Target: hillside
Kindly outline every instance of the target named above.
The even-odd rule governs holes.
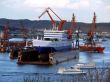
[[[34,21],[26,19],[22,20],[17,20],[7,19],[2,19],[4,18],[0,19],[0,25],[1,27],[0,28],[5,25],[8,20],[9,22],[10,29],[16,30],[15,29],[21,28],[21,26],[20,22],[22,22],[25,27],[30,29],[33,28],[40,29],[51,28],[52,26],[51,21],[47,20],[34,20]],[[110,32],[110,23],[99,23],[95,24],[97,25],[97,31],[103,31]],[[83,32],[87,32],[90,28],[91,24],[90,23],[86,23],[78,22],[77,24],[78,28],[79,26],[80,28]],[[64,25],[63,29],[65,29],[69,28],[71,23],[70,22],[66,22]]]

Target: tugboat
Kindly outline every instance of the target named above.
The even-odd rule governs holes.
[[[96,31],[96,16],[94,11],[94,13],[93,22],[90,30],[87,35],[87,38],[84,44],[79,46],[81,52],[82,51],[87,51],[94,52],[103,53],[103,52],[105,48],[100,42],[96,42],[94,39]]]

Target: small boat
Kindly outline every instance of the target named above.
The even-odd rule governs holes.
[[[77,64],[71,67],[72,68],[96,68],[96,64],[94,63],[79,63],[81,64]]]
[[[83,72],[85,71],[78,69],[80,68],[70,68],[66,69],[63,67],[61,67],[60,69],[59,67],[58,74],[86,74],[86,72]]]

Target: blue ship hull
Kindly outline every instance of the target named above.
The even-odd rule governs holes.
[[[64,51],[71,50],[73,48],[71,46],[61,47],[53,48],[55,47],[39,47],[35,46],[37,47],[34,46],[34,47],[36,50],[37,51],[40,53],[46,53],[50,52],[48,53],[53,52],[58,52],[56,51],[60,52],[58,51]]]
[[[36,51],[38,51],[40,53],[46,53],[55,52],[56,50],[54,48],[50,47],[34,47]]]

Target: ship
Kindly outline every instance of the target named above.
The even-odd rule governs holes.
[[[66,21],[61,19],[62,18],[59,18],[57,14],[50,9],[52,8],[48,8],[38,17],[40,18],[43,14],[47,13],[49,16],[51,20],[52,24],[52,28],[48,29],[44,29],[42,33],[42,34],[36,36],[36,38],[34,38],[30,41],[26,41],[26,47],[24,49],[20,50],[19,54],[18,55],[18,64],[28,63],[37,64],[52,64],[57,63],[55,64],[62,62],[75,58],[77,58],[77,56],[76,56],[78,52],[77,50],[71,50],[74,48],[73,44],[72,33],[73,35],[73,30],[75,23],[75,18],[73,13],[73,17],[71,23],[72,23],[70,28],[66,30],[64,30],[62,29],[63,25]],[[49,12],[49,10],[53,12],[60,20],[58,26],[56,23],[53,19]],[[62,52],[64,53],[64,51],[70,51],[70,50],[74,51],[74,55],[73,52],[71,55],[73,56],[69,56],[72,58],[68,58],[68,56],[64,56],[64,54],[63,54],[61,55]],[[61,57],[62,59],[57,58],[60,57],[61,56]],[[60,54],[58,53],[56,52],[60,52]],[[60,56],[58,56],[59,54]]]
[[[73,15],[71,23],[72,23],[70,28],[66,30],[63,30],[62,28],[65,21],[66,20],[63,20],[59,17],[58,16],[51,8],[47,8],[39,17],[40,18],[43,14],[47,13],[49,16],[52,22],[52,26],[54,26],[50,29],[44,29],[43,34],[43,35],[39,37],[38,35],[36,39],[32,39],[32,47],[36,48],[36,50],[39,50],[41,52],[45,52],[45,50],[49,49],[49,51],[60,51],[71,50],[73,47],[73,42],[72,38],[73,28],[74,28],[76,23],[75,22],[75,17],[73,13]],[[61,21],[60,22],[58,26],[55,21],[53,19],[49,12],[49,10],[53,12]]]
[[[30,41],[26,42],[26,46],[27,44],[26,48],[19,52],[18,59],[18,64],[23,64],[27,63],[31,64],[29,63],[34,64],[51,64],[49,65],[56,64],[57,64],[61,61],[57,61],[60,60],[57,58],[63,56],[65,57],[62,57],[61,62],[63,61],[62,59],[64,59],[64,61],[70,60],[75,58],[77,57],[75,53],[75,50],[71,50],[73,49],[72,42],[73,42],[71,38],[70,40],[68,37],[67,30],[62,30],[60,31],[56,29],[53,29],[49,30],[51,29],[46,30],[46,29],[43,31],[44,33],[42,37],[41,35],[39,39],[39,35],[36,39],[32,39],[32,41]],[[64,53],[68,51],[71,51],[69,50],[74,51],[74,53],[70,54],[73,56],[70,56],[71,58],[67,57],[69,56],[65,56],[63,55],[65,54],[60,55],[62,54],[55,55],[58,53],[56,52]],[[78,53],[77,50],[76,53]],[[56,57],[57,55],[58,57]],[[58,56],[59,55],[61,56]]]
[[[89,32],[87,33],[87,37],[85,43],[80,45],[79,44],[80,51],[87,51],[94,52],[103,53],[105,48],[102,44],[102,43],[95,40],[93,39],[95,39],[96,31],[96,15],[94,11],[94,15],[92,25]]]

